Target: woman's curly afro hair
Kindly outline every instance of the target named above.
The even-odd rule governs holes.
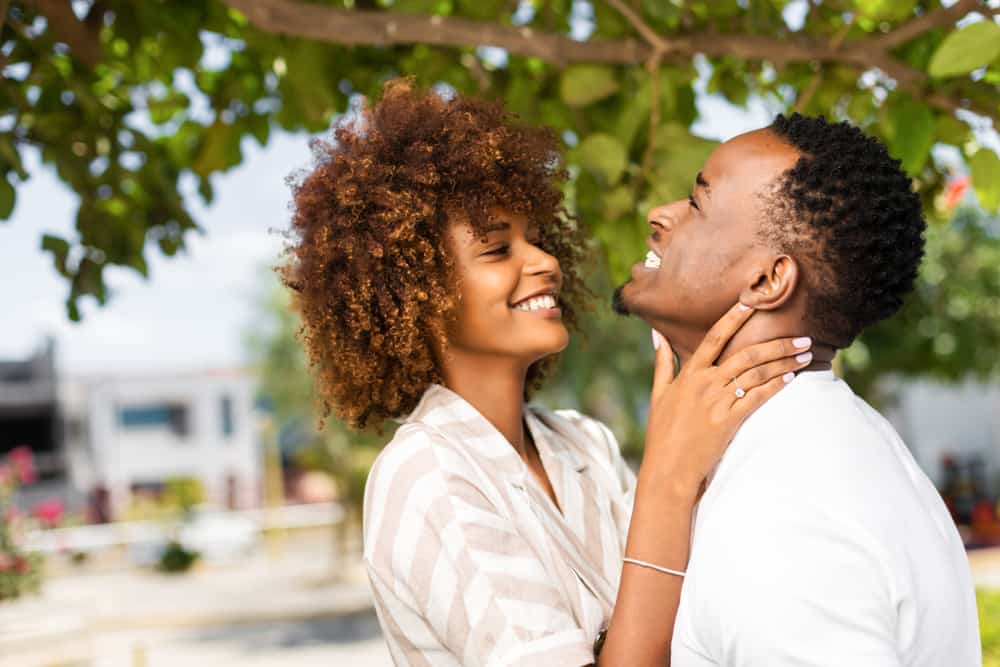
[[[581,229],[563,207],[561,186],[566,177],[556,137],[548,130],[523,125],[498,103],[419,90],[406,78],[386,83],[382,100],[336,126],[333,141],[313,141],[315,165],[294,188],[293,217],[284,263],[278,269],[284,283],[295,291],[302,322],[300,336],[311,363],[322,420],[332,412],[357,429],[409,414],[430,384],[442,382],[441,354],[447,347],[447,327],[458,303],[458,281],[446,234],[457,213],[480,234],[494,221],[495,209],[523,215],[537,225],[542,247],[558,259],[565,278],[559,301],[568,325],[575,325],[580,300],[588,294],[579,272],[588,245]],[[536,387],[553,361],[551,357],[534,364],[529,371],[527,388]]]
[[[770,205],[762,233],[785,251],[805,258],[805,285],[809,295],[809,324],[819,340],[844,348],[867,327],[896,313],[913,286],[924,249],[925,224],[919,197],[914,191],[911,180],[883,144],[846,122],[834,123],[793,113],[790,117],[778,116],[769,128],[775,135],[803,153],[795,165],[779,178],[774,189],[767,195]]]

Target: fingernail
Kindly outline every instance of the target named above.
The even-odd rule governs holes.
[[[798,348],[807,348],[812,344],[811,338],[807,337],[801,337],[793,340],[793,345]]]
[[[800,354],[795,357],[796,361],[800,363],[806,363],[812,360],[813,356],[812,352],[805,352]]]
[[[749,310],[752,308],[742,303],[739,303],[739,309],[744,312]]]
[[[660,344],[660,337],[657,331],[654,328],[651,332],[652,342],[655,351],[657,350]]]
[[[789,372],[782,376],[784,383],[788,384],[794,380],[796,376],[794,372]]]

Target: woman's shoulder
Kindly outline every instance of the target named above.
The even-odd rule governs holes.
[[[444,439],[437,435],[432,428],[418,422],[408,422],[402,424],[395,432],[392,438],[377,456],[370,469],[368,479],[369,486],[381,483],[390,483],[396,480],[422,476],[437,466],[441,447],[445,444]]]

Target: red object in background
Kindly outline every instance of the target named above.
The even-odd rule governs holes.
[[[56,527],[59,523],[64,515],[65,509],[61,501],[55,498],[51,498],[36,504],[32,510],[32,515],[36,517],[45,527]]]
[[[969,176],[960,176],[948,181],[945,188],[944,197],[944,201],[946,208],[950,209],[955,207],[961,200],[964,194],[968,188],[971,182]]]
[[[32,450],[25,444],[11,450],[8,454],[8,461],[13,467],[19,479],[22,484],[30,484],[37,481],[37,472],[34,463],[34,458]]]

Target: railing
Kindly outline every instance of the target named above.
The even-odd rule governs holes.
[[[94,552],[109,548],[162,543],[169,538],[171,528],[162,521],[146,521],[117,522],[32,531],[25,536],[24,549],[43,553],[78,552]],[[343,521],[346,512],[339,503],[316,503],[232,511],[195,511],[195,521],[224,519],[239,520],[253,525],[258,533],[266,530],[333,526]]]

